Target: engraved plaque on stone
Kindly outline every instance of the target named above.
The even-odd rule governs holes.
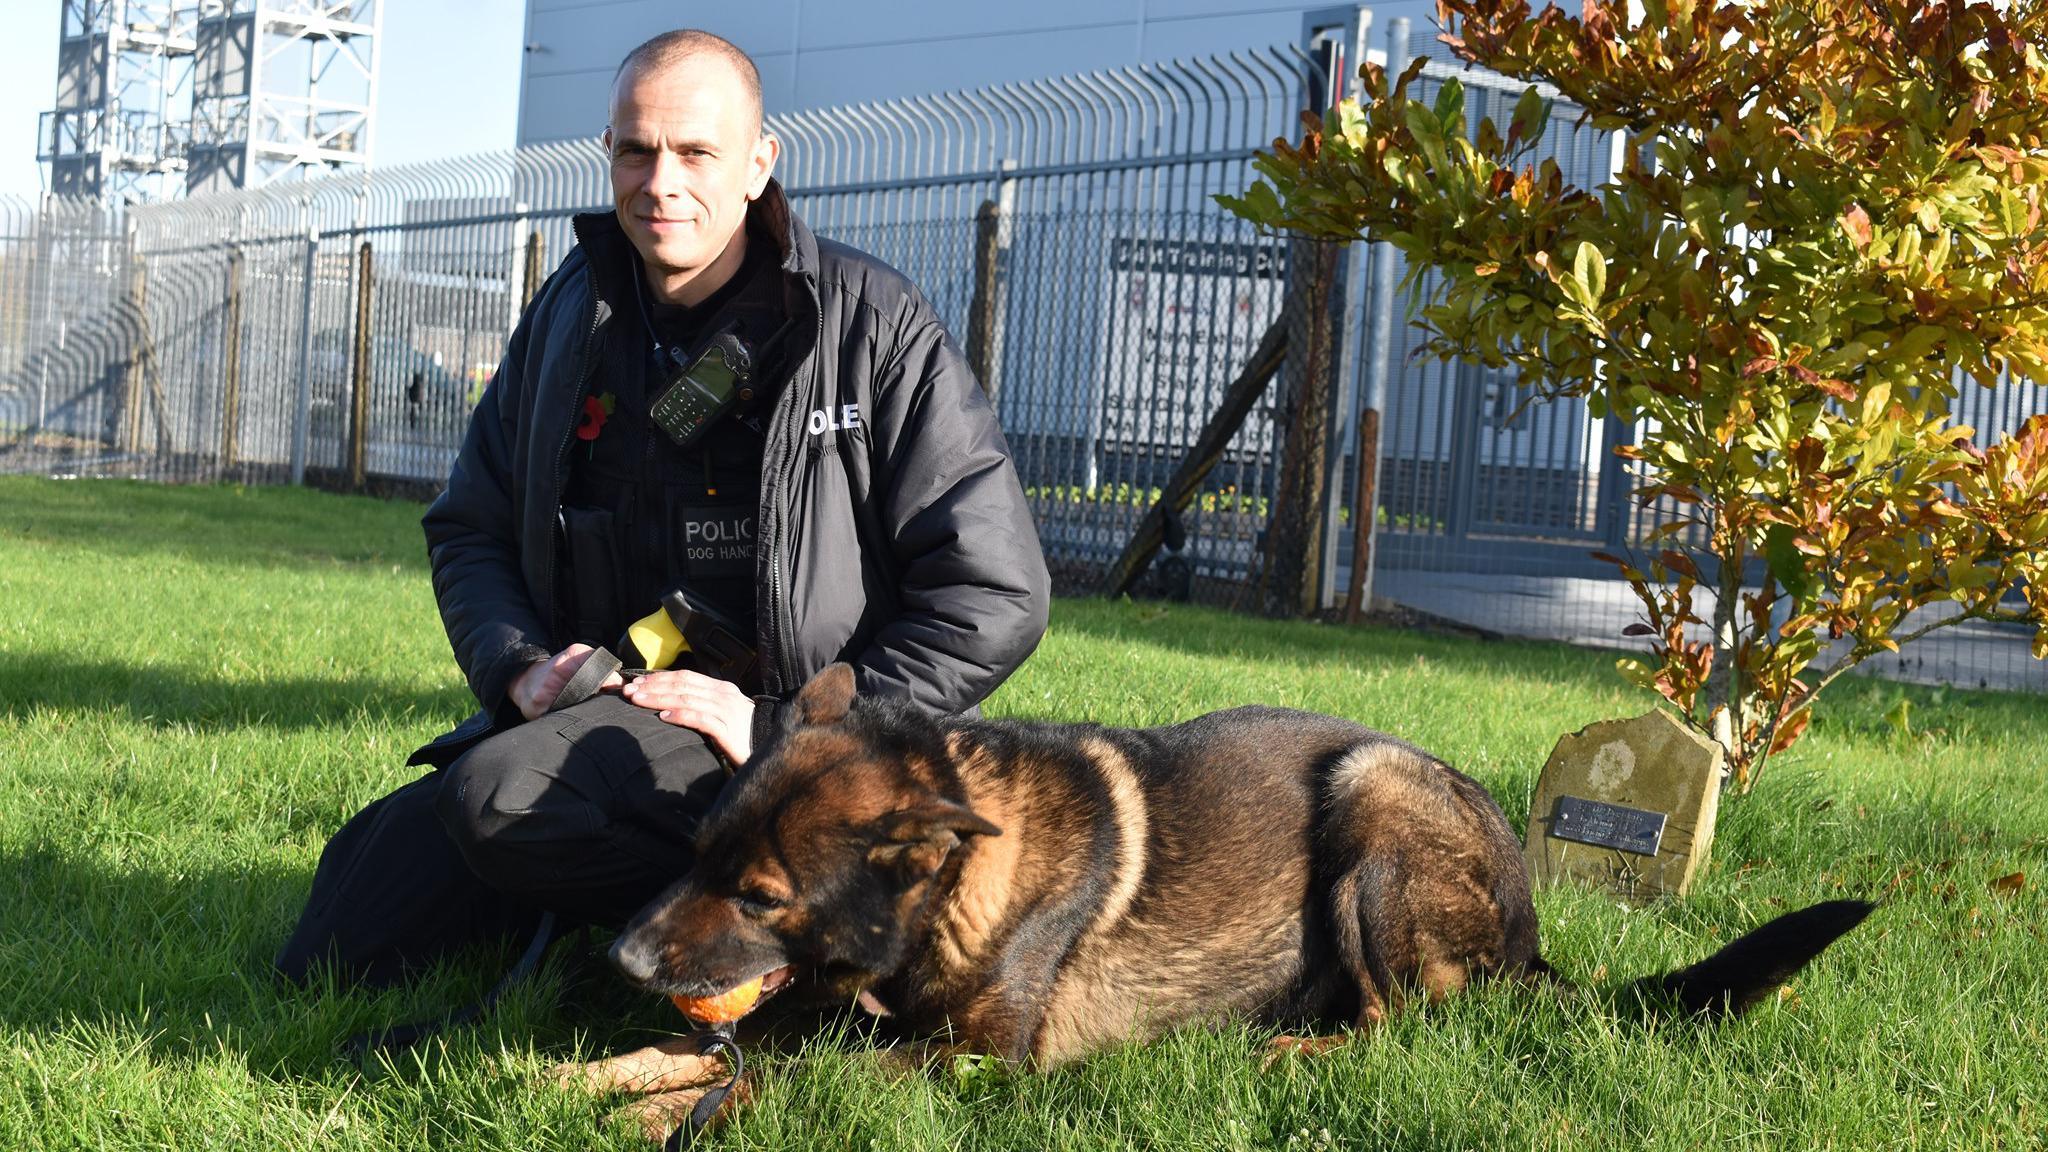
[[[1554,837],[1596,846],[1608,847],[1652,857],[1656,856],[1668,818],[1667,813],[1604,803],[1573,796],[1558,798],[1550,833]]]
[[[1538,887],[1569,878],[1596,884],[1640,905],[1665,894],[1683,895],[1707,860],[1718,804],[1722,763],[1722,749],[1661,709],[1630,720],[1597,723],[1561,739],[1542,772],[1532,803],[1524,854]]]

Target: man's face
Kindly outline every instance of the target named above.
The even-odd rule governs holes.
[[[780,148],[774,138],[760,135],[744,89],[730,65],[713,55],[700,54],[664,65],[635,67],[619,77],[613,92],[610,125],[605,134],[616,215],[645,263],[657,289],[669,295],[680,291],[720,257],[744,220],[747,204],[763,192]]]

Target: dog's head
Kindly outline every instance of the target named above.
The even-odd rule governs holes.
[[[805,972],[822,980],[839,996],[852,996],[902,968],[914,949],[933,894],[944,881],[963,841],[1002,831],[964,806],[939,726],[907,706],[856,700],[852,669],[835,663],[798,693],[789,726],[730,783],[700,829],[692,872],[640,910],[610,950],[613,962],[628,978],[647,989],[687,997],[717,996],[761,976],[769,993]]]

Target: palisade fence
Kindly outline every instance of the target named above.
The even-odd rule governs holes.
[[[963,92],[770,117],[785,153],[777,175],[814,231],[879,255],[919,284],[959,341],[1001,414],[1059,586],[1077,592],[1112,582],[1263,610],[1311,612],[1342,605],[1352,588],[1489,630],[1617,646],[1633,612],[1624,586],[1586,553],[1631,544],[1649,521],[1627,496],[1636,479],[1610,451],[1633,432],[1570,401],[1527,406],[1511,375],[1417,359],[1396,259],[1385,246],[1327,246],[1256,233],[1209,199],[1250,184],[1252,152],[1299,130],[1300,110],[1326,104],[1367,44],[1368,13],[1312,51],[1287,46]],[[439,485],[524,304],[573,243],[571,216],[609,207],[607,165],[594,141],[558,144],[107,213],[93,204],[0,202],[0,470],[426,492]],[[2048,687],[2019,635],[1984,629],[1907,648],[1906,676]],[[1472,115],[1507,119],[1520,85],[1452,62],[1430,32],[1393,20],[1373,55],[1396,71],[1414,54],[1431,55],[1418,97],[1458,74]],[[1560,100],[1544,143],[1572,181],[1597,184],[1617,162],[1613,143]],[[1970,420],[1989,436],[2048,406],[2037,385],[1968,394]],[[1191,492],[1184,515],[1147,514],[1160,489]],[[1367,548],[1351,511],[1377,508]],[[1196,476],[1181,469],[1191,455],[1214,465]]]
[[[571,216],[609,207],[607,166],[595,141],[579,141],[105,213],[83,204],[2,207],[0,362],[0,468],[187,481],[306,482],[385,491],[438,484],[525,301],[573,243]],[[1139,504],[1281,311],[1287,245],[1221,213],[1209,197],[1244,186],[1253,150],[1295,127],[1317,67],[1300,49],[1278,47],[1195,61],[770,118],[785,151],[777,175],[814,231],[879,255],[919,284],[966,350],[999,408],[1053,560],[1069,588],[1087,582],[1128,535]],[[1247,422],[1210,484],[1227,495],[1190,523],[1190,560],[1226,585],[1247,571],[1272,470],[1274,413],[1264,409]]]

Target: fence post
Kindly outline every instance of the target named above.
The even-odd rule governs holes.
[[[302,272],[301,319],[299,338],[298,384],[291,455],[291,483],[295,486],[303,486],[307,462],[312,385],[311,376],[311,328],[314,303],[314,282],[319,242],[318,228],[308,228]]]
[[[60,353],[65,349],[68,330],[66,319],[59,316],[52,304],[55,274],[51,253],[53,246],[53,227],[46,202],[41,211],[31,216],[36,245],[26,302],[29,332],[39,332],[55,327],[55,350]],[[30,444],[38,443],[46,431],[51,356],[45,352],[35,358],[38,395],[34,438]],[[102,418],[101,433],[106,429]]]
[[[1332,347],[1333,369],[1329,377],[1330,391],[1326,478],[1323,482],[1321,553],[1318,563],[1317,608],[1325,611],[1335,608],[1339,552],[1343,534],[1345,440],[1359,386],[1361,316],[1364,308],[1368,245],[1361,241],[1347,244],[1340,259],[1341,294],[1338,299]],[[1350,95],[1366,53],[1374,13],[1363,7],[1346,11],[1337,47],[1341,48],[1330,69],[1328,104],[1335,105]]]
[[[976,233],[973,295],[970,307],[967,352],[970,366],[986,395],[993,401],[998,394],[993,353],[998,291],[997,275],[998,239],[1000,214],[996,200],[985,200],[978,208],[975,219]]]
[[[529,232],[526,247],[524,274],[519,314],[523,315],[542,282],[545,241],[542,232],[536,228]]]
[[[138,451],[142,413],[141,401],[145,384],[146,362],[143,344],[146,301],[146,270],[139,253],[136,234],[131,221],[128,240],[127,324],[123,325],[122,337],[127,341],[120,446],[123,451],[131,455]]]
[[[1371,313],[1364,354],[1365,380],[1360,401],[1357,441],[1357,474],[1353,503],[1353,552],[1344,619],[1356,624],[1363,612],[1371,609],[1375,571],[1375,554],[1382,415],[1387,399],[1393,327],[1395,254],[1391,244],[1382,241],[1374,246],[1369,304]],[[1388,22],[1387,75],[1400,75],[1408,65],[1409,19],[1396,17]]]
[[[223,388],[220,465],[223,472],[233,469],[237,464],[241,375],[241,313],[244,258],[242,250],[238,247],[230,251],[227,270],[228,281],[223,326]]]
[[[358,286],[352,356],[351,407],[348,450],[351,488],[360,491],[365,487],[370,378],[373,275],[372,244],[366,237],[359,246]]]
[[[171,423],[158,365],[155,360],[153,338],[147,310],[147,263],[140,251],[137,229],[132,219],[128,224],[128,255],[130,272],[127,325],[120,337],[129,342],[129,355],[126,361],[126,385],[124,390],[125,450],[131,454],[139,452],[143,397],[146,389],[155,432],[155,451],[161,468],[172,453]]]
[[[1634,481],[1632,465],[1616,453],[1618,448],[1635,444],[1636,426],[1610,411],[1602,424],[1602,445],[1596,484],[1595,524],[1597,533],[1610,551],[1621,553],[1631,545],[1630,537],[1635,504],[1631,498]],[[1625,133],[1616,133],[1612,139],[1607,175],[1609,182],[1619,176],[1627,166]]]
[[[1634,425],[1611,413],[1602,423],[1602,451],[1596,489],[1595,525],[1601,540],[1611,550],[1619,551],[1630,546],[1630,525],[1633,503],[1630,498],[1632,479],[1629,465],[1615,450],[1634,443]]]

